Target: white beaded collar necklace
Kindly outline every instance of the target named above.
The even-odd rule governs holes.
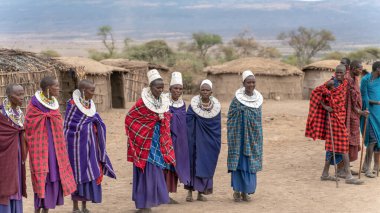
[[[96,113],[96,107],[94,102],[92,101],[94,100],[89,100],[90,102],[90,108],[88,108],[84,107],[80,100],[80,99],[82,95],[81,93],[78,89],[73,92],[73,100],[75,104],[82,113],[89,117],[93,117]]]
[[[193,97],[191,101],[191,106],[194,112],[201,117],[206,118],[212,118],[216,116],[220,113],[221,109],[221,105],[220,103],[215,97],[211,96],[210,99],[213,103],[213,108],[209,111],[203,110],[203,109],[199,107],[200,99],[200,95],[196,95],[198,96]]]
[[[53,96],[50,98],[53,100],[52,104],[50,104],[46,102],[42,99],[43,94],[42,91],[38,90],[35,94],[35,96],[40,103],[47,108],[53,110],[57,110],[59,108],[59,104],[56,98]]]
[[[150,88],[144,88],[142,92],[142,99],[146,107],[152,111],[159,114],[162,114],[169,111],[169,106],[170,102],[167,96],[163,94],[162,93],[160,97],[161,101],[162,102],[158,105],[154,103],[157,102],[153,96],[150,91]]]
[[[235,94],[235,96],[239,102],[246,106],[253,108],[259,108],[263,103],[263,97],[260,92],[259,92],[256,90],[253,91],[253,95],[251,96],[247,96],[249,95],[245,94],[245,87],[238,89]]]

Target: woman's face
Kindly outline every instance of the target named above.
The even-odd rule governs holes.
[[[24,90],[22,86],[18,85],[16,86],[14,86],[12,94],[8,97],[10,103],[14,106],[22,106],[24,98]]]
[[[202,86],[201,84],[200,91],[200,95],[202,99],[209,99],[212,94],[212,90],[211,86],[207,84],[203,84]]]
[[[157,79],[153,81],[150,86],[151,91],[153,95],[156,99],[158,99],[162,93],[164,88],[164,83],[162,79]]]
[[[59,95],[59,93],[60,89],[58,80],[54,80],[54,84],[48,87],[49,91],[49,95],[51,96],[58,97]]]
[[[92,99],[95,93],[95,85],[89,85],[84,89],[83,93],[84,92],[85,99],[88,100]]]
[[[170,90],[171,96],[173,100],[178,100],[178,98],[182,95],[183,91],[183,86],[179,84],[175,84],[177,85],[172,85],[170,88]]]
[[[255,89],[256,81],[255,77],[253,76],[249,76],[244,80],[243,85],[245,87],[245,91],[248,93],[253,93],[254,89]]]

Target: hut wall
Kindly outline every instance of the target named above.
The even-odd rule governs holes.
[[[302,76],[256,76],[256,89],[262,94],[264,98],[269,99],[273,99],[279,96],[281,100],[294,99],[302,99]],[[235,91],[242,86],[241,81],[241,75],[233,74],[220,74],[216,75],[208,74],[207,78],[213,82],[213,93],[216,97],[222,101],[231,101],[234,96]]]
[[[142,96],[141,95],[142,89],[148,85],[148,80],[146,74],[148,70],[147,68],[136,68],[138,69],[134,69],[130,72],[124,72],[123,75],[124,86],[125,108],[127,107],[127,102],[133,102]]]
[[[302,98],[305,99],[310,99],[310,96],[313,89],[320,85],[321,85],[331,78],[333,75],[333,73],[329,71],[309,70],[305,70],[304,72],[305,74],[303,83]]]
[[[0,72],[0,98],[1,104],[6,95],[5,96],[6,88],[9,84],[20,84],[24,89],[25,93],[24,95],[25,99],[24,104],[22,107],[25,110],[26,106],[30,99],[40,87],[39,86],[41,79],[47,76],[53,76],[56,74],[50,71],[32,71],[30,72]]]

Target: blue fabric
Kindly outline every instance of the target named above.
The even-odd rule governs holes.
[[[186,119],[187,123],[188,131],[188,136],[190,164],[190,172],[191,176],[195,176],[201,178],[212,178],[214,175],[220,151],[221,145],[221,113],[212,118],[205,118],[201,117],[194,112],[191,106],[189,106]]]
[[[77,185],[77,190],[76,192],[72,194],[72,200],[83,201],[91,201],[94,203],[101,203],[102,201],[102,189],[100,183],[98,186],[95,179],[94,181],[92,181],[80,184]]]
[[[250,157],[243,154],[244,140],[245,129],[244,122],[242,122],[241,135],[240,151],[240,155],[237,166],[236,170],[231,172],[231,185],[234,191],[245,193],[252,194],[255,192],[257,183],[256,180],[256,173],[251,173],[250,170]],[[244,116],[242,113],[242,120],[244,120]]]
[[[155,124],[154,131],[151,146],[148,158],[148,162],[153,163],[151,164],[156,165],[163,169],[164,169],[168,166],[167,165],[164,160],[162,153],[160,149],[160,141],[159,143],[160,137],[160,123],[158,122]]]
[[[327,151],[326,152],[326,161],[330,161],[330,165],[334,165],[333,154],[333,152]],[[335,160],[336,164],[338,164],[343,161],[343,155],[339,153],[335,153]]]
[[[362,96],[363,108],[369,110],[370,114],[368,118],[368,122],[367,127],[372,126],[375,136],[377,140],[377,148],[380,148],[380,105],[369,104],[369,100],[378,101],[380,101],[380,78],[378,78],[371,80],[372,76],[371,72],[362,78],[360,88]],[[365,145],[368,146],[369,142],[369,129],[371,128],[367,128],[367,132],[365,140]],[[365,119],[363,116],[361,119],[361,129],[363,135]]]
[[[23,213],[23,205],[22,200],[10,200],[9,205],[1,205],[0,203],[0,213]]]

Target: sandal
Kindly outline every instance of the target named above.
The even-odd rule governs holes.
[[[351,170],[351,174],[357,176],[355,175],[359,175],[359,173],[357,171]]]
[[[82,211],[78,209],[74,210],[73,209],[72,213],[82,213]]]
[[[192,192],[190,191],[189,191],[187,196],[186,199],[187,202],[193,202]]]
[[[333,176],[322,176],[320,177],[321,181],[340,181],[339,178],[337,178]]]
[[[207,201],[207,198],[205,197],[200,193],[198,193],[197,200],[199,201],[203,201],[203,202]]]
[[[376,176],[372,173],[367,172],[366,174],[365,172],[365,176],[369,178],[375,178]]]
[[[233,196],[235,202],[240,202],[241,200],[241,196],[239,192],[235,192],[234,191]]]
[[[241,192],[242,200],[247,202],[251,201],[252,198],[246,193],[242,193]]]
[[[346,179],[345,182],[347,184],[360,185],[364,184],[364,181],[354,178],[349,178],[351,179]]]
[[[90,212],[87,208],[83,208],[85,209],[82,209],[82,213],[90,213]]]

